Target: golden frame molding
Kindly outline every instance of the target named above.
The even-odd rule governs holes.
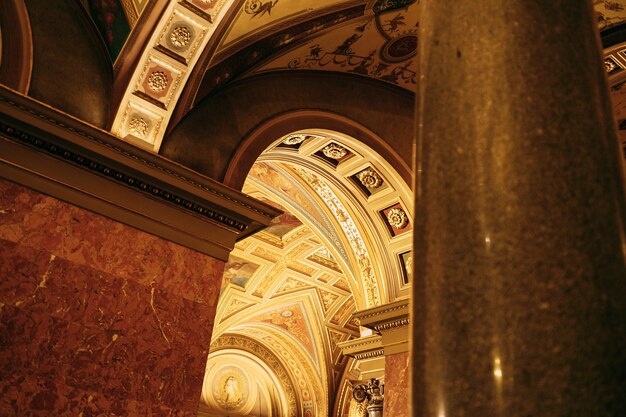
[[[86,124],[70,116],[5,87],[0,87],[0,176],[60,199],[219,259],[226,260],[236,241],[266,227],[280,211],[213,180]]]
[[[385,356],[397,353],[407,352],[409,348],[409,326],[410,322],[409,311],[410,304],[408,299],[404,299],[384,305],[357,312],[354,316],[361,326],[369,328],[378,334],[381,339],[381,343],[384,348],[384,352]]]

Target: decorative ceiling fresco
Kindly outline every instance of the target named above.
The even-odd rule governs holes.
[[[128,80],[119,93],[122,97],[111,128],[116,135],[158,151],[165,132],[184,117],[185,113],[201,100],[232,81],[272,71],[322,71],[346,73],[358,77],[367,77],[414,92],[416,88],[416,60],[420,9],[418,0],[289,0],[184,0],[168,2],[148,39],[137,39],[145,44]],[[625,0],[593,0],[599,29],[606,30],[626,21]],[[110,0],[119,14],[120,4],[128,17],[135,9],[137,16],[150,6],[147,0],[122,1]],[[111,22],[110,13],[103,19],[94,15],[95,21]],[[108,37],[106,27],[103,36]]]
[[[622,0],[617,0],[613,1],[609,0],[594,0],[593,4],[597,19],[598,25],[601,31],[613,27],[626,21],[626,12],[625,7],[626,3]]]
[[[250,171],[242,191],[281,209],[284,213],[267,229],[237,243],[226,265],[203,391],[202,416],[245,415],[260,409],[258,416],[292,415],[326,416],[334,404],[334,396],[346,382],[348,358],[342,355],[338,344],[359,336],[361,332],[353,315],[358,310],[407,296],[406,290],[410,280],[405,263],[411,259],[410,190],[395,171],[373,151],[351,138],[331,131],[299,131],[281,138],[264,153]],[[240,355],[255,361],[255,365],[225,369],[224,360],[227,351],[230,359]],[[256,383],[250,372],[260,372],[263,387],[251,388]],[[270,410],[267,405],[272,398],[281,410]],[[235,394],[234,385],[242,392]]]
[[[405,8],[370,17],[363,18],[313,38],[277,56],[246,75],[253,75],[269,71],[284,70],[314,70],[346,72],[357,75],[366,76],[397,85],[411,91],[415,91],[417,66],[416,58],[419,11],[418,2]]]
[[[292,26],[296,22],[310,20],[313,16],[317,16],[363,4],[362,0],[269,0],[246,0],[238,11],[235,17],[217,46],[215,57],[223,56],[227,51],[235,49],[239,50],[257,40],[282,29],[286,26]]]
[[[253,22],[251,17],[235,20],[234,26],[246,24],[256,28],[249,35],[236,38],[229,38],[218,47],[209,66],[197,96],[198,100],[208,94],[214,89],[237,77],[243,77],[267,71],[303,69],[346,72],[360,76],[368,76],[403,87],[411,91],[415,90],[416,61],[412,58],[416,55],[418,23],[419,2],[415,0],[385,0],[362,2],[315,2],[316,6],[288,14],[282,19],[274,20],[267,15],[267,23]],[[246,15],[243,8],[238,16]]]

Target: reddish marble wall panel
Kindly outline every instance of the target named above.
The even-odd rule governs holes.
[[[4,180],[0,180],[0,415],[117,415],[192,416],[197,411],[224,264],[220,261]]]
[[[384,404],[383,415],[397,417],[409,417],[409,384],[410,380],[409,357],[409,352],[395,354],[385,357],[385,375]]]

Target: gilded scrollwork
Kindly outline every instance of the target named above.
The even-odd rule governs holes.
[[[368,306],[376,306],[381,304],[380,294],[370,257],[364,241],[356,225],[341,202],[329,187],[314,174],[307,170],[294,167],[294,171],[312,187],[312,188],[322,199],[338,221],[349,242],[357,260],[365,291],[366,302]]]

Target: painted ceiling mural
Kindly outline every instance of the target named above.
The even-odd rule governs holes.
[[[346,72],[357,75],[371,77],[414,91],[416,87],[416,77],[417,67],[416,58],[419,11],[418,2],[408,7],[367,18],[361,19],[309,40],[262,65],[247,75],[279,70],[314,70]]]
[[[235,48],[240,49],[244,46],[250,44],[255,39],[277,31],[286,24],[292,26],[294,22],[308,20],[313,16],[331,11],[343,9],[356,5],[362,4],[362,0],[328,0],[324,1],[314,0],[246,0],[238,11],[236,16],[217,47],[216,56],[222,55],[224,51]]]
[[[624,22],[626,22],[626,2],[623,0],[594,0],[593,3],[594,9],[596,13],[596,17],[600,31],[605,30],[615,26]]]
[[[111,131],[121,137],[146,142],[154,151],[158,151],[166,131],[181,120],[185,113],[206,96],[234,80],[270,71],[325,71],[346,73],[359,77],[369,77],[414,92],[416,87],[416,59],[419,23],[419,0],[179,0],[169,0],[149,39],[140,39],[146,45],[137,59],[135,69],[127,84],[119,87],[124,91]],[[113,40],[119,45],[127,35],[118,35],[112,27],[127,20],[133,28],[133,13],[138,17],[156,3],[146,0],[82,0],[86,7],[90,5],[105,11],[92,14],[94,21],[99,22],[104,39]],[[626,21],[626,0],[593,0],[599,29],[606,30]],[[178,101],[192,73],[198,75],[182,103]],[[213,51],[200,61],[203,50]],[[118,54],[112,49],[112,57]],[[217,30],[223,23],[224,29]]]

